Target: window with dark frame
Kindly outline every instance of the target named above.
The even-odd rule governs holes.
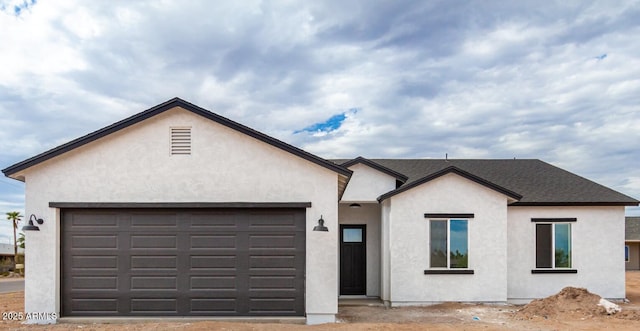
[[[625,262],[629,262],[629,246],[627,245],[625,245]]]
[[[468,259],[469,255],[468,248],[468,220],[464,219],[432,219],[430,222],[430,268],[445,268],[449,269],[464,268],[468,268]]]
[[[536,223],[536,268],[546,269],[545,268],[551,269],[572,268],[572,262],[571,223],[562,223],[557,222],[553,223]]]

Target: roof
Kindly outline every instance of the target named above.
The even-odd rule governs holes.
[[[451,167],[457,169],[456,173],[463,172],[494,186],[493,189],[504,190],[522,196],[518,201],[509,204],[515,206],[556,206],[579,205],[608,205],[635,206],[639,204],[637,200],[587,179],[537,159],[370,159],[370,161],[407,176],[408,180],[397,189],[380,197],[385,199],[405,190],[425,182],[431,177]],[[339,164],[343,164],[349,160],[332,160]]]
[[[247,135],[316,164],[335,172],[348,178],[352,173],[350,170],[274,138],[202,108],[179,98],[174,98],[163,103],[96,131],[49,150],[3,169],[2,172],[8,177],[18,172],[70,151],[108,135],[155,116],[175,107],[179,107]],[[349,180],[344,179],[344,185]]]
[[[625,240],[628,241],[640,241],[640,217],[626,217],[625,220]]]

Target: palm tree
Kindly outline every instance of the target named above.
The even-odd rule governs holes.
[[[6,213],[7,217],[7,220],[11,221],[13,225],[14,249],[14,268],[16,263],[17,255],[17,240],[16,231],[18,227],[18,222],[20,222],[22,218],[22,214],[21,216],[19,212],[13,211],[15,212],[8,212]]]

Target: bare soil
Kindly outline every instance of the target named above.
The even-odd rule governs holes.
[[[248,331],[303,330],[353,330],[357,331],[372,330],[540,330],[600,330],[604,329],[625,330],[640,330],[640,271],[626,272],[628,303],[619,303],[623,312],[613,315],[603,314],[596,305],[600,296],[578,289],[570,289],[544,299],[535,301],[526,306],[447,303],[424,307],[412,307],[390,308],[367,306],[340,306],[338,317],[339,323],[311,326],[292,324],[260,323],[236,323],[211,321],[195,322],[138,322],[106,324],[86,323],[81,324],[61,323],[53,325],[25,325],[18,321],[0,321],[0,329],[15,330],[183,330],[244,330]],[[23,292],[0,294],[0,312],[22,312],[24,297]]]

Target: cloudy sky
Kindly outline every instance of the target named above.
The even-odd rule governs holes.
[[[640,199],[640,3],[636,1],[472,1],[137,1],[0,0],[0,169],[177,96],[326,158],[374,157],[443,158],[447,152],[450,158],[538,158]],[[24,185],[3,176],[0,180],[0,212],[15,210],[24,212]],[[10,240],[9,222],[0,222],[0,241]],[[627,215],[640,215],[640,208],[627,208]]]

